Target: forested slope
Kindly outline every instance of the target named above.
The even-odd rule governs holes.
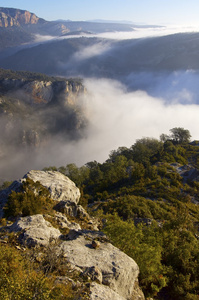
[[[110,153],[109,159],[102,164],[95,161],[90,162],[79,169],[74,163],[58,168],[59,171],[64,173],[72,179],[81,188],[82,194],[81,202],[86,206],[88,202],[89,211],[102,219],[102,228],[114,244],[136,260],[140,268],[140,284],[144,291],[146,296],[152,296],[156,299],[198,299],[199,289],[199,235],[198,231],[199,219],[199,164],[199,147],[197,141],[190,143],[190,132],[182,128],[172,128],[170,136],[163,134],[160,140],[149,138],[142,138],[129,148],[121,147]],[[55,167],[51,167],[47,169],[58,169]]]

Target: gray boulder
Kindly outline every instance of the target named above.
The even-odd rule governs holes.
[[[34,182],[39,181],[44,187],[48,188],[51,194],[51,198],[54,200],[59,201],[65,201],[69,200],[70,202],[74,202],[76,205],[79,201],[80,197],[80,191],[76,186],[74,182],[72,181],[66,176],[59,172],[55,171],[40,171],[32,170],[25,175],[24,178],[28,177],[34,181]]]
[[[63,251],[64,257],[72,264],[81,268],[84,274],[86,269],[90,275],[91,279],[96,277],[98,283],[101,281],[103,285],[104,285],[113,291],[120,296],[119,300],[122,297],[129,300],[132,296],[135,282],[138,276],[139,270],[138,266],[133,259],[132,259],[113,245],[105,241],[105,237],[100,234],[102,233],[91,232],[87,233],[82,231],[75,234],[73,230],[73,235],[68,236],[73,240],[64,241],[60,246],[60,251]],[[99,247],[95,248],[92,245],[92,241],[97,238],[101,240]],[[110,298],[98,298],[101,299],[116,299],[118,298]],[[102,275],[102,279],[100,279],[100,272]]]
[[[57,229],[52,226],[50,222],[46,221],[43,216],[38,214],[39,215],[35,215],[21,218],[12,224],[9,228],[10,232],[21,232],[20,239],[24,244],[32,246],[37,245],[41,245],[46,246],[49,242],[49,241],[53,239],[57,239],[61,236],[61,232]]]
[[[81,226],[78,223],[74,222],[70,222],[67,218],[66,216],[59,212],[58,211],[55,215],[55,219],[58,223],[61,228],[66,228],[70,230],[81,230]]]
[[[59,202],[55,207],[56,210],[72,217],[77,217],[81,219],[88,218],[86,219],[90,219],[90,217],[83,207],[81,205],[77,205],[76,203],[69,201],[59,201]]]
[[[25,175],[22,179],[13,182],[7,189],[0,191],[0,218],[4,217],[3,216],[3,209],[7,201],[9,195],[12,191],[19,192],[23,182],[25,181],[27,177],[31,179],[35,182],[38,181],[45,187],[50,191],[51,197],[54,201],[68,202],[68,211],[72,211],[74,210],[76,214],[86,215],[86,212],[83,211],[83,208],[77,208],[77,204],[80,198],[80,190],[76,186],[74,182],[70,180],[67,176],[64,175],[59,172],[53,171],[38,171],[32,170]],[[71,209],[70,207],[71,204]]]
[[[91,285],[90,290],[90,300],[114,300],[125,300],[127,299],[123,297],[118,294],[108,287],[104,285],[99,284],[95,282],[94,281]]]

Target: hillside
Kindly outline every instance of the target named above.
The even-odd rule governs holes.
[[[80,188],[82,192],[81,203],[88,206],[89,212],[102,219],[104,226],[104,230],[114,245],[118,247],[131,257],[135,259],[139,266],[140,270],[139,282],[146,296],[150,296],[156,299],[198,299],[199,288],[198,283],[199,231],[199,202],[198,185],[199,167],[198,163],[199,153],[198,142],[189,143],[190,136],[189,131],[182,128],[172,128],[170,136],[162,135],[161,140],[150,138],[144,138],[139,140],[129,148],[121,147],[111,152],[109,158],[103,164],[93,160],[80,168],[73,164],[58,168],[52,167],[47,169],[58,170],[71,178]]]
[[[138,284],[138,277],[139,269],[135,261],[117,248],[113,246],[103,232],[99,231],[100,221],[91,217],[79,203],[80,191],[70,179],[59,172],[49,171],[37,171],[31,170],[22,179],[14,182],[6,189],[0,191],[0,216],[2,217],[0,225],[0,298],[25,299],[31,298],[42,299],[83,299],[92,300],[96,299],[105,300],[111,299],[120,300],[128,299],[145,300],[144,296]],[[15,271],[17,267],[17,277]]]
[[[159,37],[125,40],[121,41],[89,37],[83,37],[61,40],[48,41],[48,43],[44,43],[27,49],[23,49],[12,55],[0,61],[0,66],[17,70],[24,70],[40,72],[48,74],[55,74],[67,76],[90,76],[111,78],[115,78],[121,80],[129,76],[134,72],[167,72],[193,70],[199,69],[198,61],[199,33],[181,33],[177,34]]]
[[[183,300],[198,300],[199,248],[199,198],[198,189],[199,167],[198,163],[199,153],[198,141],[189,143],[191,135],[188,130],[178,127],[170,130],[171,135],[161,134],[161,140],[150,138],[143,138],[139,140],[129,148],[121,147],[111,152],[109,158],[103,163],[92,161],[79,168],[74,164],[58,167],[49,167],[42,171],[31,171],[25,176],[25,180],[16,181],[9,187],[5,189],[8,183],[3,184],[0,194],[0,212],[4,214],[1,231],[1,240],[8,245],[2,248],[5,253],[15,247],[20,251],[18,255],[24,257],[29,251],[26,245],[38,245],[39,253],[42,251],[39,245],[48,243],[50,234],[54,240],[62,233],[62,239],[56,245],[64,250],[64,259],[58,256],[57,260],[49,261],[50,256],[49,250],[54,253],[56,248],[51,243],[41,255],[34,251],[31,257],[34,262],[32,272],[34,272],[35,262],[40,263],[39,268],[42,272],[47,268],[47,273],[60,278],[62,284],[69,288],[70,281],[75,288],[67,290],[74,297],[83,293],[83,299],[94,299],[103,295],[101,299],[144,299],[139,287],[135,285],[133,290],[127,278],[120,281],[120,276],[134,277],[135,265],[130,259],[135,260],[139,267],[139,284],[146,297],[152,297],[159,300],[172,299]],[[110,242],[124,252],[129,258],[125,258],[121,252],[110,246]],[[127,259],[128,268],[123,273],[121,264]],[[48,292],[52,295],[48,280],[42,277],[46,285]],[[72,272],[70,264],[65,265],[65,259],[77,267]],[[17,280],[11,273],[9,278],[13,280],[13,286],[17,285]],[[69,181],[65,175],[75,182],[79,189],[73,183],[66,188]],[[49,198],[49,190],[51,198],[60,202],[54,206]],[[109,269],[109,260],[111,256],[112,273]],[[26,272],[26,268],[20,264],[21,272]],[[5,292],[10,293],[11,289],[7,286]],[[78,282],[74,272],[79,272]],[[83,209],[81,205],[88,209],[89,214]],[[133,294],[132,298],[127,296],[129,292]],[[37,286],[38,274],[34,282]],[[124,283],[129,287],[123,290]],[[97,259],[97,266],[92,269]],[[98,256],[101,250],[104,255]],[[127,276],[127,273],[133,267],[132,271]],[[102,258],[106,257],[106,264]],[[4,254],[3,261],[7,258]],[[21,219],[15,219],[20,215]],[[6,234],[9,229],[10,235]],[[79,202],[80,190],[81,197]]]

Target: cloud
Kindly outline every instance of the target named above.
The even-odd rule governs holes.
[[[179,33],[188,33],[199,32],[199,27],[197,26],[176,26],[166,25],[168,26],[151,27],[147,26],[143,27],[132,26],[132,31],[126,31],[128,32],[122,31],[108,32],[88,34],[80,31],[80,34],[59,36],[55,36],[45,35],[35,34],[35,43],[44,43],[50,41],[57,40],[70,39],[74,38],[75,39],[84,37],[89,38],[94,38],[94,37],[106,39],[117,40],[138,39],[143,38],[158,37]]]
[[[129,32],[118,32],[120,31],[114,32],[106,32],[98,34],[97,36],[102,38],[113,39],[123,40],[128,39],[137,39],[142,38],[157,37],[164,36],[172,34],[180,33],[195,32],[199,32],[199,27],[195,26],[168,26],[162,26],[158,27],[144,27],[140,28],[136,27],[132,28],[133,30]]]
[[[184,71],[164,72],[163,71],[153,72],[133,72],[127,76],[124,80],[125,84],[127,85],[130,90],[138,90],[138,89],[146,91],[151,96],[163,99],[168,103],[194,104],[199,104],[198,92],[198,88],[199,72],[194,70],[188,70]]]
[[[83,48],[79,51],[75,52],[75,53],[72,58],[72,60],[78,61],[91,58],[92,57],[104,54],[107,50],[108,51],[111,47],[110,43],[106,42],[97,42],[96,44],[86,47]]]
[[[126,87],[116,80],[98,79],[90,79],[83,80],[88,92],[79,100],[83,109],[87,116],[88,120],[88,126],[85,134],[81,139],[75,140],[65,139],[61,134],[53,136],[37,149],[29,148],[23,151],[17,149],[13,149],[9,160],[4,161],[1,166],[1,172],[0,177],[19,178],[31,169],[40,169],[50,166],[64,166],[72,162],[80,166],[90,161],[96,160],[103,163],[108,157],[110,151],[116,149],[121,146],[129,147],[134,144],[136,140],[145,137],[151,137],[158,138],[163,133],[168,134],[170,129],[177,127],[182,127],[189,130],[193,139],[199,139],[199,121],[198,117],[199,113],[199,105],[189,103],[185,105],[179,102],[175,99],[169,103],[161,97],[150,96],[147,92],[140,90],[129,92]],[[164,89],[161,93],[164,94]]]
[[[126,89],[115,81],[105,80],[94,80],[92,79],[84,81],[90,94],[89,106],[90,112],[90,123],[91,123],[89,139],[89,147],[92,158],[96,153],[96,159],[103,160],[107,158],[109,151],[115,149],[120,146],[130,146],[138,139],[144,137],[154,137],[159,138],[161,133],[168,133],[170,128],[177,127],[183,127],[189,129],[194,139],[197,139],[199,134],[198,129],[199,121],[197,117],[199,110],[199,106],[193,104],[185,105],[175,102],[168,104],[162,99],[149,96],[146,92],[142,91],[131,92],[127,92]]]

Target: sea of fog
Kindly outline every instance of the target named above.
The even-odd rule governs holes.
[[[43,148],[33,154],[16,153],[16,155],[1,165],[2,173],[0,177],[19,177],[23,175],[30,169],[41,169],[47,166],[58,166],[66,165],[73,162],[79,166],[81,166],[90,161],[96,160],[101,163],[107,159],[110,151],[122,146],[130,147],[138,139],[145,137],[159,138],[162,133],[169,134],[169,130],[175,127],[182,127],[189,130],[192,136],[192,140],[199,139],[199,72],[191,70],[176,71],[168,73],[162,72],[133,72],[133,70],[123,81],[104,78],[84,78],[83,82],[88,92],[79,100],[82,108],[88,117],[89,123],[85,136],[81,140],[70,142],[56,137],[49,142],[46,148]],[[169,28],[151,29],[139,29],[135,32],[129,33],[135,37],[144,37],[154,35],[162,35],[174,32],[174,28]],[[127,38],[128,33],[107,33],[102,36],[117,38]],[[81,59],[88,55],[84,52]],[[186,28],[186,31],[194,31],[190,28]],[[181,30],[175,28],[175,33]],[[104,49],[98,49],[100,52]]]

